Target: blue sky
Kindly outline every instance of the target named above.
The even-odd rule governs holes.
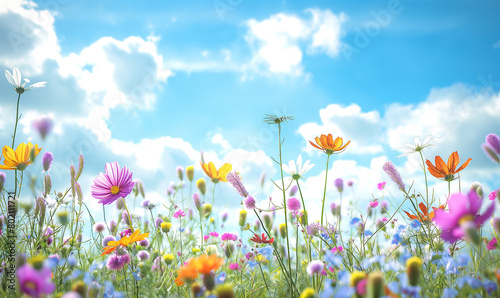
[[[224,162],[232,162],[252,191],[258,191],[257,183],[262,171],[275,180],[278,172],[270,157],[277,157],[277,130],[261,122],[265,114],[293,115],[296,119],[285,126],[283,159],[287,162],[301,154],[315,164],[305,181],[314,202],[321,194],[325,157],[307,145],[307,141],[320,134],[331,133],[352,141],[351,146],[330,165],[329,200],[336,200],[333,179],[339,177],[356,181],[359,199],[365,200],[377,194],[376,183],[388,179],[381,171],[382,163],[391,159],[404,174],[407,183],[423,186],[415,156],[396,158],[401,152],[394,149],[418,136],[434,135],[440,139],[425,154],[431,161],[437,154],[446,159],[451,152],[458,151],[462,159],[474,158],[463,177],[464,186],[476,180],[483,182],[487,190],[497,189],[498,167],[485,157],[480,147],[487,133],[498,133],[500,104],[500,36],[498,32],[500,8],[497,1],[379,1],[375,2],[331,1],[222,1],[104,1],[56,1],[48,8],[43,1],[20,3],[14,0],[0,10],[0,65],[5,69],[16,67],[34,82],[47,80],[47,87],[31,91],[23,96],[21,107],[24,115],[18,140],[42,142],[30,126],[31,120],[44,116],[53,117],[56,129],[42,145],[54,154],[61,168],[68,167],[80,151],[87,159],[83,188],[88,191],[93,178],[104,169],[104,163],[116,160],[134,170],[134,176],[144,181],[150,197],[160,201],[170,181],[175,180],[175,166],[197,165],[197,178],[202,176],[198,163],[201,150],[219,166]],[[15,111],[15,97],[4,79],[0,84],[0,113],[11,116]],[[226,208],[238,209],[240,200],[227,184],[220,199]],[[0,141],[7,144],[13,127],[13,116],[0,119]],[[446,185],[432,180],[438,194],[445,193]],[[68,180],[61,176],[56,182],[62,188]],[[268,180],[266,194],[276,194]]]

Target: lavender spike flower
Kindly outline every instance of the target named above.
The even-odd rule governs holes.
[[[392,181],[397,184],[398,188],[402,191],[405,191],[405,186],[399,173],[396,169],[392,162],[388,161],[383,165],[383,169]]]
[[[235,171],[228,173],[226,178],[228,182],[230,182],[236,190],[238,193],[240,195],[245,198],[246,197],[248,196],[248,193],[245,188],[241,181],[241,179],[237,172],[233,172]]]

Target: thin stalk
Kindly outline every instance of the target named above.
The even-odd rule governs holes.
[[[328,174],[329,160],[330,155],[327,155],[326,169],[325,180],[324,192],[322,202],[321,220],[321,225],[323,225],[324,209],[326,195],[327,181]]]

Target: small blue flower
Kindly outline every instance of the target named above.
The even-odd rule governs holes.
[[[373,234],[370,230],[366,230],[364,234],[366,235],[364,236],[369,236]]]
[[[359,224],[361,220],[360,219],[360,218],[355,217],[351,219],[350,224],[351,225],[355,226]]]
[[[416,219],[414,220],[410,223],[410,227],[416,231],[419,231],[421,227],[421,223],[417,220]]]
[[[344,284],[349,284],[350,274],[348,272],[342,271],[338,271],[337,274],[337,278],[338,276],[339,283]]]
[[[443,291],[443,298],[454,298],[458,296],[458,291],[456,289],[452,288],[445,288]]]
[[[336,293],[335,292],[334,298],[348,298],[352,297],[355,293],[355,289],[353,287],[343,286],[341,287],[340,287]]]
[[[489,280],[485,280],[484,282],[484,286],[490,296],[494,290],[495,292],[498,288],[496,282],[491,281]]]
[[[396,233],[393,237],[391,244],[396,244],[396,245],[400,243],[402,238],[401,237],[399,234],[400,233]]]
[[[325,255],[324,260],[330,267],[338,267],[340,266],[342,262],[342,258],[338,255],[335,254],[330,251],[327,251]]]
[[[268,259],[270,259],[272,255],[273,249],[274,248],[270,245],[267,245],[267,246],[259,248],[256,249],[257,252],[261,254]]]
[[[223,284],[225,282],[226,276],[226,274],[223,270],[222,272],[218,274],[215,278],[215,281],[216,285],[221,284]]]

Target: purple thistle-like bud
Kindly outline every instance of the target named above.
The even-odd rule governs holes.
[[[74,185],[75,187],[74,186],[77,195],[78,201],[78,202],[81,206],[83,199],[83,193],[80,185],[75,181]]]
[[[193,196],[194,203],[196,208],[199,210],[201,210],[202,206],[199,195],[198,193],[194,193]]]
[[[147,251],[143,250],[139,251],[137,255],[140,260],[144,261],[148,259],[149,259],[150,255]]]
[[[115,235],[117,231],[117,222],[115,220],[111,220],[109,224],[109,228],[112,234]]]
[[[312,260],[308,265],[306,269],[307,273],[311,276],[314,274],[320,274],[323,269],[324,265],[322,261],[318,260]]]
[[[83,170],[84,166],[84,157],[81,153],[79,156],[79,164],[78,169],[77,171],[75,180],[78,180]]]
[[[340,194],[341,193],[343,192],[343,180],[341,178],[337,178],[334,182],[334,184]]]
[[[256,202],[254,198],[250,195],[248,195],[244,200],[243,202],[245,206],[245,208],[250,209],[255,209],[256,207]]]
[[[47,152],[43,155],[42,162],[43,168],[45,172],[48,172],[52,163],[53,159],[54,159],[52,154],[51,152]]]
[[[227,220],[228,216],[228,212],[227,211],[224,211],[223,215],[222,213],[222,221],[225,222]]]
[[[71,188],[73,200],[75,197],[75,188],[76,174],[76,170],[73,164],[72,166],[71,164],[70,168],[71,184]]]
[[[500,138],[495,134],[488,134],[486,138],[486,143],[489,145],[491,149],[493,149],[495,153],[500,155]]]
[[[481,146],[486,155],[492,159],[494,161],[498,163],[500,163],[500,157],[494,152],[494,148],[493,150],[488,143],[485,143]]]
[[[290,189],[289,194],[290,197],[292,197],[296,194],[298,190],[298,186],[297,185],[293,185]]]
[[[183,181],[183,171],[184,171],[183,167],[179,166],[178,167],[177,165],[176,170],[179,180]]]
[[[353,185],[353,181],[351,180],[350,179],[347,183],[348,188],[349,187],[352,187]]]
[[[383,214],[388,212],[388,202],[384,200],[385,201],[382,201],[380,205],[381,213]]]
[[[248,193],[245,188],[241,181],[241,179],[237,172],[233,172],[235,171],[228,173],[226,178],[228,182],[230,182],[236,190],[240,196],[245,197],[243,198],[247,197]]]
[[[47,135],[51,132],[53,126],[53,122],[51,118],[44,117],[33,121],[32,125],[38,132],[43,140],[44,140]]]
[[[110,235],[109,235],[105,237],[104,237],[102,241],[102,246],[104,247],[108,245],[106,244],[110,241],[114,241],[116,240],[114,236]]]
[[[96,222],[98,223],[95,223],[93,227],[94,231],[98,233],[102,233],[105,229],[105,224],[101,222]]]
[[[0,191],[4,190],[3,189],[4,183],[5,183],[6,175],[5,173],[1,172],[0,173]]]
[[[301,204],[299,200],[297,198],[293,197],[291,198],[289,198],[287,202],[287,206],[290,210],[295,211],[296,211],[300,210],[301,206]]]
[[[383,165],[383,169],[385,172],[393,182],[397,184],[398,188],[402,191],[406,190],[405,189],[405,186],[399,173],[396,169],[392,162],[388,161]]]
[[[147,238],[139,241],[139,245],[141,245],[141,246],[146,248],[149,247],[150,243],[148,239]]]
[[[158,229],[163,221],[163,219],[159,217],[155,220],[155,227]]]
[[[127,211],[123,211],[122,214],[122,218],[123,222],[127,225],[130,225],[131,224],[129,220],[129,216]]]

